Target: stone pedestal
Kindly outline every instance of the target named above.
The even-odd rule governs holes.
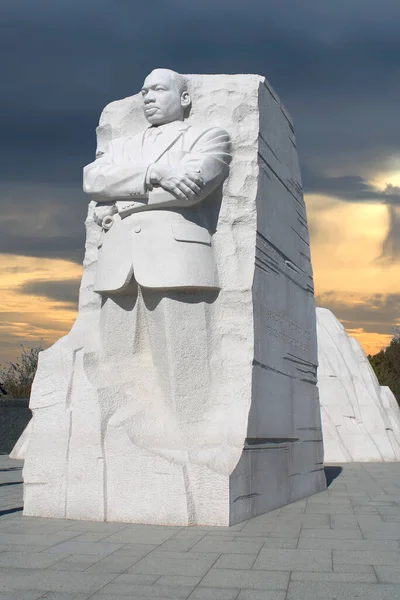
[[[93,290],[101,231],[93,219],[94,202],[89,205],[84,272],[80,292],[79,315],[70,333],[41,354],[30,405],[34,415],[33,430],[24,468],[25,515],[176,525],[230,525],[325,489],[319,402],[316,385],[317,360],[315,306],[306,213],[292,121],[265,78],[254,75],[189,75],[193,106],[189,121],[195,126],[218,126],[228,131],[233,145],[229,179],[199,208],[210,232],[220,291],[202,302],[198,325],[199,336],[205,332],[206,348],[201,340],[193,358],[181,355],[189,366],[183,381],[168,373],[162,386],[158,378],[160,358],[148,350],[152,328],[136,329],[144,317],[139,313],[134,320],[132,295],[103,298]],[[103,112],[98,130],[98,152],[102,153],[110,140],[139,133],[145,126],[139,95],[109,104]],[[179,314],[162,327],[172,335],[183,335],[185,310],[181,305]],[[112,350],[103,334],[106,330],[122,341]],[[174,351],[167,340],[160,340],[160,353]],[[151,300],[158,311],[161,302],[174,302],[161,296]],[[166,399],[165,381],[175,390]]]

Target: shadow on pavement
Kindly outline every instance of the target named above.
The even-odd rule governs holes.
[[[0,517],[4,515],[10,514],[22,511],[23,509],[23,507],[17,507],[13,508],[4,510],[0,510]]]
[[[328,488],[334,480],[342,473],[343,469],[342,467],[338,466],[326,466],[324,468],[327,486]]]

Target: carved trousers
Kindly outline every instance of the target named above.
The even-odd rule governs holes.
[[[100,321],[102,356],[98,370],[103,372],[103,382],[100,386],[99,399],[103,397],[105,425],[110,420],[121,425],[134,443],[142,447],[182,448],[194,441],[211,399],[212,379],[210,365],[212,358],[211,306],[218,293],[214,290],[154,290],[139,288],[134,280],[123,295],[117,294],[103,297]]]

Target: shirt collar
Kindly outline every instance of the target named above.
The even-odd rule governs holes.
[[[186,130],[189,126],[187,122],[183,121],[172,121],[174,122],[166,123],[167,124],[157,126],[151,125],[147,128],[147,132],[151,132],[155,129],[162,133],[168,132],[172,132],[176,131],[177,132]]]

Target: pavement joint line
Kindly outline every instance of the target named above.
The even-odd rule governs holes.
[[[206,572],[201,578],[200,580],[193,589],[189,595],[187,599],[188,600],[190,600],[190,598],[194,592],[200,585],[203,580],[209,572],[211,570],[222,555],[222,553],[221,552],[218,556]],[[240,589],[238,593],[238,594],[236,598],[239,596],[240,593]]]
[[[290,584],[292,580],[292,571],[290,571],[289,574],[287,586],[285,595],[285,599],[283,600],[288,600],[288,597]]]
[[[253,570],[254,565],[260,554],[262,550],[265,546],[265,542],[264,541],[261,547],[257,553],[253,562],[250,568],[250,570]],[[267,537],[269,537],[268,535]]]

